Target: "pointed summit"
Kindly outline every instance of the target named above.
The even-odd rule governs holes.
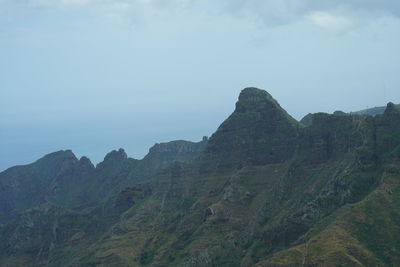
[[[279,104],[267,91],[253,87],[247,87],[241,91],[238,100],[236,104],[235,113],[257,112],[268,117],[268,116],[272,118],[273,116],[282,117],[282,119],[289,121],[289,122],[297,125],[298,123],[295,119],[290,116]]]
[[[210,139],[207,151],[208,156],[224,165],[236,165],[244,163],[249,164],[261,164],[282,162],[291,156],[294,150],[294,140],[297,135],[298,122],[289,115],[268,92],[254,87],[244,88],[240,94],[235,110],[221,125]]]
[[[253,87],[249,87],[242,90],[239,96],[236,106],[235,112],[240,112],[257,111],[262,112],[269,105],[281,109],[281,108],[277,102],[267,91],[263,90]]]

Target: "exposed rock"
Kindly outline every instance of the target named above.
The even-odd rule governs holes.
[[[204,213],[204,221],[208,219],[207,218],[213,215],[214,213],[213,209],[209,207],[209,208],[206,209]]]
[[[115,201],[115,207],[119,209],[120,211],[125,210],[129,208],[133,205],[134,205],[136,201],[139,201],[151,195],[151,188],[144,186],[137,185],[139,186],[137,186],[126,188],[119,193]]]

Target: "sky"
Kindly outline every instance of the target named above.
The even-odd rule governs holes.
[[[181,139],[198,141],[204,136],[210,136],[233,110],[239,93],[244,87],[253,86],[266,90],[298,121],[306,114],[315,112],[352,111],[383,105],[390,101],[400,104],[400,0],[127,0],[0,0],[0,171],[15,165],[31,163],[45,154],[63,149],[71,149],[79,157],[85,155],[97,164],[109,151],[123,147],[131,158],[142,158],[155,143]]]

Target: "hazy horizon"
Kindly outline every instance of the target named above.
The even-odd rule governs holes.
[[[267,90],[291,116],[299,120],[308,113],[343,111],[347,112],[385,105],[389,102],[400,103],[400,52],[400,2],[392,0],[343,1],[283,0],[244,0],[218,1],[174,0],[168,1],[144,0],[0,0],[0,156],[0,171],[15,165],[31,163],[46,154],[69,148],[79,157],[85,155],[97,164],[109,151],[123,147],[130,157],[142,158],[153,144],[180,139],[198,141],[205,135],[210,136],[234,109],[234,105],[241,90],[246,87],[252,86]]]
[[[192,130],[185,128],[183,133],[186,134],[187,138],[180,138],[179,130],[175,131],[171,135],[169,132],[170,139],[167,137],[163,137],[153,133],[152,128],[148,125],[143,127],[142,134],[142,140],[135,140],[130,142],[126,140],[120,143],[128,144],[129,149],[133,147],[133,151],[129,151],[123,146],[118,146],[118,141],[114,139],[114,146],[107,146],[110,148],[107,150],[103,147],[100,149],[95,149],[98,145],[96,138],[105,138],[100,134],[94,134],[90,136],[92,142],[75,145],[75,149],[68,147],[63,147],[61,143],[54,144],[54,150],[45,152],[44,149],[40,156],[39,152],[29,154],[30,158],[21,163],[8,166],[0,166],[0,172],[10,167],[17,165],[24,165],[29,164],[48,154],[61,150],[71,150],[79,158],[86,155],[95,165],[102,161],[106,154],[114,150],[118,150],[119,148],[123,148],[130,158],[141,159],[147,154],[149,149],[155,144],[177,140],[183,140],[195,142],[199,142],[205,136],[210,137],[217,129],[220,123],[229,116],[230,112],[212,129],[212,124],[206,122],[201,126],[212,132],[202,134],[200,133],[201,127]],[[123,125],[115,126],[116,131],[119,135],[125,130]],[[129,139],[129,134],[123,133],[127,139]],[[19,154],[16,154],[16,159],[19,160]],[[199,114],[192,114],[195,116],[202,116]],[[149,130],[149,134],[146,134],[145,130]],[[350,110],[346,112],[357,111],[359,110]],[[299,120],[303,117],[298,117],[295,119]],[[231,112],[233,112],[234,104],[233,104]],[[142,145],[138,147],[136,146],[142,143]],[[364,108],[373,108],[368,106]],[[313,111],[312,114],[319,111]],[[160,136],[162,138],[157,141]]]

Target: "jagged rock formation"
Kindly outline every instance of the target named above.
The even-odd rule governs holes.
[[[44,203],[51,203],[69,208],[92,208],[116,194],[136,181],[148,178],[175,162],[188,162],[198,156],[204,149],[206,140],[197,143],[184,141],[174,141],[167,143],[155,145],[143,160],[128,158],[126,152],[122,149],[112,151],[106,155],[103,161],[98,164],[95,168],[87,157],[82,157],[79,161],[71,150],[60,151],[49,154],[29,165],[23,166],[17,166],[0,173],[0,224],[8,222],[20,212]]]
[[[267,92],[256,88],[245,88],[240,95],[235,110],[210,138],[198,143],[179,141],[155,145],[143,160],[130,159],[122,149],[109,153],[95,169],[87,158],[78,159],[69,151],[62,151],[51,154],[30,165],[14,167],[0,174],[0,219],[3,224],[0,228],[0,265],[9,266],[261,266],[399,266],[400,254],[400,110],[389,102],[383,114],[372,116],[337,113],[332,114],[318,113],[310,115],[306,123],[301,124],[292,119]]]

